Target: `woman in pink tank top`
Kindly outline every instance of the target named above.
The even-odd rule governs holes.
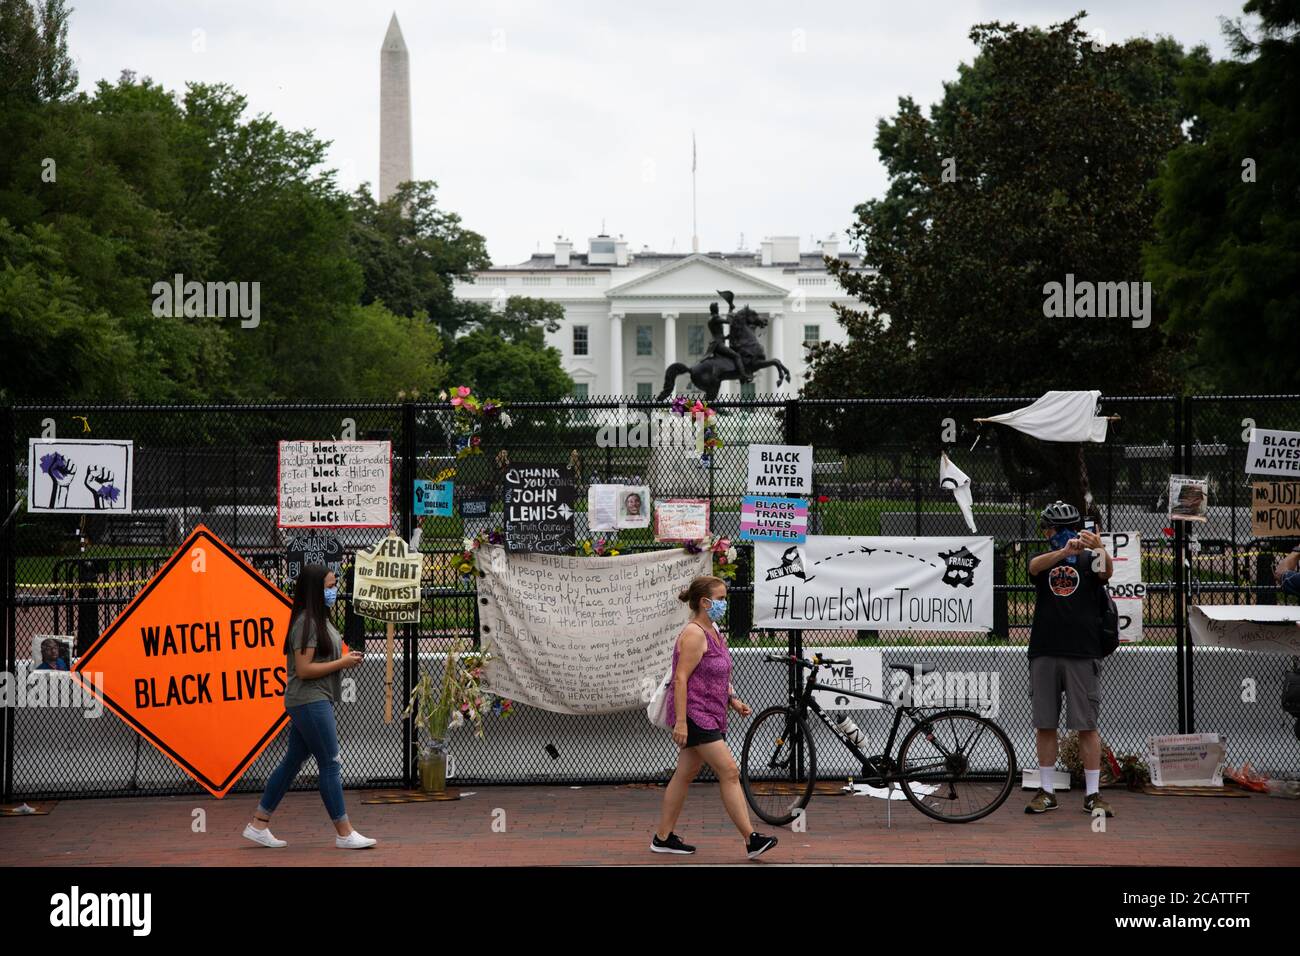
[[[690,785],[704,764],[708,764],[719,779],[724,806],[746,842],[746,854],[753,859],[777,844],[777,839],[753,831],[735,760],[724,740],[729,707],[742,716],[749,716],[751,708],[738,698],[730,681],[732,664],[726,641],[716,624],[726,612],[726,584],[715,576],[699,576],[678,596],[691,610],[691,618],[677,638],[673,655],[673,676],[667,691],[668,720],[674,724],[672,738],[680,749],[676,770],[666,789],[660,824],[650,846],[653,852],[683,854],[693,853],[695,848],[682,842],[673,831]]]

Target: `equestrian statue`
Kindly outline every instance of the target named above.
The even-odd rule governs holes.
[[[664,387],[657,400],[663,400],[673,393],[677,377],[688,372],[693,385],[704,393],[707,403],[715,400],[723,382],[733,380],[747,384],[753,381],[753,373],[774,366],[778,371],[777,387],[790,380],[790,372],[778,359],[768,359],[761,344],[753,333],[753,329],[767,327],[767,321],[748,306],[735,309],[733,292],[720,290],[718,294],[729,304],[726,319],[720,316],[717,302],[710,303],[710,317],[708,326],[713,339],[701,360],[693,366],[675,362],[666,369]],[[729,333],[724,333],[724,326],[729,327]]]

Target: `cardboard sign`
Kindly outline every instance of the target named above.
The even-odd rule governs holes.
[[[1300,536],[1300,482],[1288,481],[1253,482],[1251,510],[1252,532],[1253,537],[1285,536],[1290,537]]]
[[[655,539],[659,542],[686,542],[697,541],[710,535],[710,503],[708,499],[674,499],[657,501],[654,506]]]
[[[284,528],[304,528],[327,527],[342,528],[389,527],[391,520],[391,443],[387,441],[280,441],[279,448],[278,526]]]
[[[133,462],[133,441],[30,438],[29,443],[27,509],[29,513],[83,514],[128,514],[132,512]]]
[[[743,496],[741,506],[739,539],[749,541],[772,541],[792,543],[803,543],[806,539],[808,505],[804,498],[780,498],[760,496]]]
[[[810,658],[816,653],[833,660],[848,660],[849,664],[825,665],[818,673],[818,683],[839,687],[855,692],[889,698],[883,676],[882,653],[879,649],[841,646],[804,648],[804,658]],[[820,706],[829,711],[837,711],[882,708],[884,704],[817,689],[813,694]]]
[[[1196,786],[1219,787],[1223,785],[1222,772],[1226,764],[1226,741],[1220,733],[1198,733],[1181,735],[1154,736],[1147,739],[1148,761],[1152,783],[1155,787],[1174,786]]]
[[[571,473],[563,467],[529,466],[512,468],[506,471],[504,485],[504,529],[506,551],[514,553],[572,554],[575,547],[574,507],[576,491]]]
[[[452,517],[453,512],[454,481],[435,482],[417,479],[414,483],[414,515],[421,516]]]
[[[1119,611],[1119,638],[1122,643],[1135,643],[1141,641],[1143,636],[1143,611],[1146,592],[1142,579],[1141,556],[1141,538],[1137,532],[1105,532],[1098,535],[1112,558],[1112,575],[1106,586]],[[1094,570],[1100,571],[1102,567],[1099,560],[1094,563]]]
[[[294,582],[307,564],[322,564],[338,576],[343,558],[343,549],[339,540],[331,535],[320,533],[307,533],[289,537],[286,544],[287,581]]]
[[[808,496],[812,491],[812,470],[813,446],[767,445],[752,444],[748,448],[747,491],[758,494],[786,494]]]
[[[1300,432],[1295,432],[1252,428],[1246,459],[1245,468],[1246,474],[1272,474],[1300,479]]]
[[[410,551],[405,541],[395,535],[389,535],[368,552],[358,552],[356,556],[352,605],[354,613],[372,619],[394,624],[417,623],[419,619],[423,562],[423,554]]]
[[[291,601],[203,525],[198,527],[75,665],[74,673],[88,691],[100,695],[89,675],[102,675],[102,702],[218,799],[224,796],[288,720],[283,699],[287,681],[284,648],[291,612]]]

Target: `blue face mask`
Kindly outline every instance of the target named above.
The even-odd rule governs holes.
[[[716,622],[721,620],[725,614],[727,609],[727,603],[726,599],[712,599],[711,603],[707,610],[708,615],[712,621]]]
[[[1069,540],[1079,537],[1075,532],[1067,528],[1061,528],[1054,533],[1050,539],[1050,544],[1055,551],[1065,547]],[[1077,555],[1070,555],[1065,559],[1068,563],[1073,564],[1077,563]]]
[[[337,600],[338,590],[337,586],[324,589],[324,598],[327,607],[332,607]]]

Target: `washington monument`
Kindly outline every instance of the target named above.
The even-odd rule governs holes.
[[[383,202],[394,194],[398,185],[412,179],[412,152],[409,56],[395,12],[391,19],[381,48],[380,67],[380,156],[378,201]]]

